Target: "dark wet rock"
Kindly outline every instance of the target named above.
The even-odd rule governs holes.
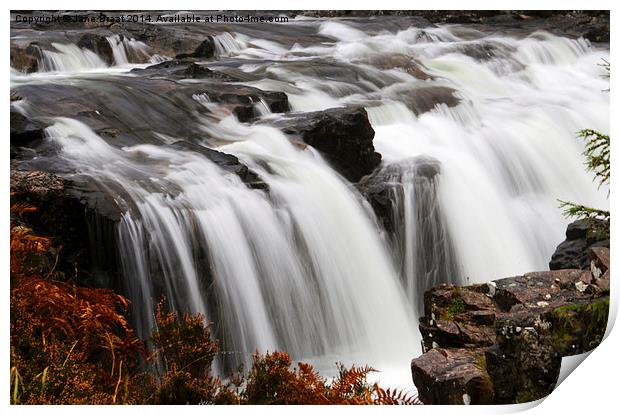
[[[593,42],[606,43],[610,42],[610,29],[609,22],[602,21],[600,22],[592,22],[590,27],[583,33],[583,37]]]
[[[423,398],[433,403],[447,404],[455,402],[455,397],[463,393],[463,380],[471,376],[471,366],[461,368],[452,361],[438,359],[437,351],[448,347],[457,360],[467,352],[484,350],[485,362],[484,367],[492,387],[492,404],[521,403],[546,397],[554,388],[558,378],[562,357],[585,353],[596,347],[602,340],[606,329],[609,310],[609,248],[595,247],[588,251],[592,270],[569,269],[535,272],[476,285],[462,287],[444,284],[425,292],[424,316],[419,319],[425,354],[412,361],[412,376]],[[435,374],[449,372],[456,383],[446,386],[445,380]],[[569,235],[583,235],[583,229],[572,225]],[[428,361],[441,367],[429,366]]]
[[[182,83],[164,79],[125,76],[123,77],[109,77],[101,81],[93,81],[86,79],[78,79],[75,83],[69,84],[50,83],[39,85],[23,85],[14,89],[15,94],[21,96],[37,109],[42,117],[66,117],[75,119],[86,124],[113,146],[120,147],[141,144],[161,144],[161,140],[153,132],[191,141],[199,141],[210,138],[200,127],[200,115],[210,111],[195,100],[194,96],[204,95],[212,102],[235,114],[242,121],[252,120],[255,116],[255,104],[263,100],[269,107],[272,112],[288,111],[288,98],[283,92],[265,91],[248,86],[227,84],[217,81],[206,80],[202,82]]]
[[[449,87],[443,86],[430,86],[425,84],[407,84],[399,85],[387,91],[388,96],[402,102],[412,111],[417,115],[427,112],[433,109],[438,105],[443,104],[449,107],[453,107],[459,104],[460,100],[455,94],[455,90]]]
[[[12,43],[10,50],[10,64],[12,68],[27,73],[37,72],[39,68],[39,62],[41,58],[41,52],[39,46],[34,43],[32,43],[26,47],[22,48],[17,46]]]
[[[78,41],[76,46],[90,50],[99,56],[105,63],[112,66],[115,62],[112,48],[107,38],[104,36],[94,33],[87,33],[82,35]]]
[[[265,63],[255,71],[255,75],[269,78],[274,76],[271,70],[281,68],[287,71],[327,81],[316,84],[316,88],[333,96],[341,97],[357,93],[373,94],[378,90],[394,84],[402,83],[402,77],[386,71],[370,70],[362,66],[333,59],[329,57],[317,58],[294,60],[280,62],[276,61]]]
[[[190,63],[183,72],[183,75],[188,78],[216,78],[228,80],[232,80],[232,78],[226,76],[226,75],[215,72],[211,70],[205,66],[194,63]]]
[[[180,72],[183,72],[185,68],[193,62],[188,60],[172,59],[173,60],[168,60],[155,64],[149,66],[145,68],[135,68],[130,71],[133,74],[140,76],[156,76],[167,77],[172,76]]]
[[[496,58],[505,58],[515,52],[515,47],[498,42],[488,41],[478,41],[476,42],[458,44],[448,50],[458,53],[460,53],[480,61],[487,61]]]
[[[121,24],[120,28],[127,31],[131,36],[138,40],[147,44],[156,53],[162,56],[167,56],[172,57],[184,54],[188,56],[193,54],[202,42],[204,42],[206,36],[202,30],[208,30],[207,25],[194,26],[180,25],[170,25],[138,24],[129,23],[125,24]]]
[[[176,58],[179,59],[191,57],[196,58],[210,58],[214,57],[215,53],[215,45],[213,37],[209,36],[200,43],[192,53],[183,53],[176,55]]]
[[[256,117],[255,105],[262,99],[273,113],[282,113],[289,110],[288,98],[286,94],[282,92],[263,91],[256,88],[240,85],[233,85],[227,84],[213,83],[206,86],[203,83],[200,87],[196,88],[194,93],[201,94],[205,94],[213,102],[223,104],[232,110],[240,121],[244,122],[249,121]]]
[[[397,224],[402,220],[397,217],[402,214],[398,212],[398,200],[404,197],[402,188],[406,180],[404,176],[416,183],[427,182],[432,182],[441,171],[439,160],[425,156],[420,156],[397,163],[393,163],[386,165],[363,178],[358,184],[358,190],[368,200],[384,229],[390,234],[394,234],[397,230]]]
[[[168,81],[155,81],[129,78],[123,79],[119,77],[117,83],[113,77],[110,81],[104,81],[105,89],[100,82],[76,80],[75,84],[62,84],[24,85],[14,90],[37,109],[42,117],[65,117],[75,119],[86,124],[96,132],[102,132],[102,136],[111,145],[120,147],[146,143],[152,144],[156,142],[152,131],[156,131],[171,136],[191,137],[197,133],[192,115],[197,104],[190,97],[176,97],[172,93],[177,85]]]
[[[375,152],[373,143],[374,131],[371,126],[365,109],[358,107],[348,107],[346,108],[336,108],[317,112],[290,114],[275,122],[275,126],[279,128],[286,134],[298,137],[321,152],[337,171],[352,182],[357,182],[364,176],[372,172],[379,164],[382,156]]]
[[[363,178],[356,186],[362,196],[368,201],[385,233],[390,245],[395,264],[400,264],[399,274],[403,277],[403,284],[407,285],[413,282],[405,280],[405,276],[410,272],[407,268],[412,255],[415,263],[414,275],[422,276],[415,279],[415,292],[419,294],[419,299],[415,303],[421,313],[422,294],[427,290],[442,283],[460,283],[462,274],[459,269],[452,237],[446,224],[446,220],[439,202],[438,190],[441,167],[439,160],[423,155],[393,163],[385,164],[371,174]],[[412,236],[409,232],[408,225],[416,230]],[[409,205],[414,207],[414,213],[407,211]],[[415,238],[411,244],[411,236]]]
[[[46,136],[44,131],[47,126],[48,125],[40,121],[28,118],[22,114],[12,109],[10,113],[10,140],[11,146],[27,146],[36,141],[41,140]]]
[[[362,179],[359,184],[358,188],[360,192],[371,205],[379,222],[389,235],[394,235],[397,229],[396,206],[396,200],[395,193],[399,191],[399,184],[385,180],[382,175],[372,174]]]
[[[403,54],[395,54],[383,53],[372,55],[364,62],[376,68],[384,70],[393,69],[399,69],[419,79],[424,80],[433,79],[424,69],[424,66],[413,58]]]
[[[240,161],[236,156],[218,151],[213,149],[186,141],[178,141],[170,145],[170,147],[183,150],[195,152],[204,156],[224,170],[228,172],[236,175],[251,188],[264,190],[268,188],[268,186],[265,182],[261,180],[259,176],[242,163]]]
[[[588,254],[590,247],[598,247],[609,248],[609,223],[605,221],[592,219],[581,219],[569,224],[566,233],[566,239],[556,249],[549,264],[551,270],[576,268],[583,269],[590,269],[590,260]]]
[[[229,82],[241,80],[227,74],[209,69],[206,65],[202,65],[187,59],[174,59],[155,64],[145,68],[138,68],[132,69],[132,73],[140,76],[159,77],[170,79],[215,79]]]
[[[418,391],[418,396],[424,404],[488,404],[493,403],[494,399],[493,385],[486,370],[486,366],[484,349],[434,349],[411,361],[412,375]]]
[[[103,281],[97,279],[99,272],[104,271],[111,279],[106,282],[118,280],[116,259],[114,225],[120,217],[120,212],[114,201],[98,191],[87,182],[78,184],[46,171],[24,170],[13,168],[10,175],[11,203],[23,203],[35,207],[36,211],[24,213],[19,219],[34,230],[36,234],[51,237],[54,246],[58,247],[58,256],[55,271],[63,273],[67,278],[79,277],[78,283],[93,286],[103,285]]]

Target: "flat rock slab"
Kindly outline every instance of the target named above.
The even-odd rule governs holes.
[[[588,296],[583,292],[592,281],[592,275],[590,271],[565,269],[565,270],[535,272],[496,281],[496,291],[494,300],[503,311],[510,311],[513,306],[520,305],[526,307],[539,307],[558,306],[572,300]]]

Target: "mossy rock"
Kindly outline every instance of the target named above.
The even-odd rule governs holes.
[[[553,309],[550,314],[550,320],[552,324],[551,342],[562,356],[569,356],[584,353],[592,350],[599,345],[603,338],[606,330],[609,311],[609,297],[604,297],[585,303],[578,303],[566,305]]]
[[[446,308],[443,309],[441,315],[441,319],[451,321],[453,321],[456,316],[466,311],[466,306],[463,300],[459,296],[451,299]]]

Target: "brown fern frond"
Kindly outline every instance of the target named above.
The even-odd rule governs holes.
[[[420,405],[421,403],[416,394],[415,396],[412,392],[405,391],[401,389],[395,388],[391,389],[389,388],[385,390],[377,385],[375,389],[376,393],[376,397],[373,403],[380,405]]]
[[[23,218],[24,214],[33,212],[37,211],[38,208],[34,206],[24,202],[19,202],[11,205],[10,210],[11,214],[15,214],[21,218]]]

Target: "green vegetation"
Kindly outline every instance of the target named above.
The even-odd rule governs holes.
[[[570,355],[572,351],[572,346],[578,346],[581,352],[594,349],[602,340],[606,330],[609,311],[609,297],[603,297],[592,302],[581,304],[570,304],[554,309],[551,316],[552,324],[552,328],[551,341],[555,348],[565,354]]]
[[[594,181],[598,183],[598,188],[609,184],[610,178],[610,136],[591,129],[583,129],[577,135],[587,143],[584,152],[582,153],[586,160],[585,164],[588,171],[594,173]],[[605,222],[597,230],[602,235],[609,237],[609,226],[610,212],[567,201],[559,200],[561,209],[566,217],[572,217],[582,219],[597,219]],[[608,62],[604,61],[602,65],[607,71],[605,77],[609,78],[609,73],[610,67]]]
[[[452,321],[457,315],[462,313],[466,311],[466,305],[460,297],[456,297],[451,299],[448,305],[445,309],[442,315],[442,319]]]

